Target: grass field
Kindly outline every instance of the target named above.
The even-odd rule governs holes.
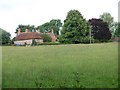
[[[2,48],[3,52],[2,71],[2,87],[5,88],[11,88],[9,87],[16,88],[45,88],[72,88],[76,87],[85,88],[114,88],[118,86],[118,44],[116,43],[104,43],[102,44],[93,44],[89,45],[89,44],[64,45],[44,46],[23,47],[7,46],[3,46]]]
[[[0,47],[0,89],[2,89],[2,47]]]

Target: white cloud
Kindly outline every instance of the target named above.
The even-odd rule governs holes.
[[[46,22],[52,19],[61,19],[62,21],[64,20],[66,16],[68,11],[72,9],[76,9],[80,11],[84,17],[84,18],[88,19],[95,18],[99,18],[99,15],[103,13],[104,12],[110,12],[113,17],[114,17],[115,21],[117,21],[118,15],[118,2],[119,0],[84,0],[1,0],[0,3],[0,28],[2,28],[6,30],[12,34],[12,38],[13,37],[16,35],[14,34],[16,27],[20,24],[29,24],[34,25],[36,26]]]

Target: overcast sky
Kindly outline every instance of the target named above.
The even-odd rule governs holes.
[[[0,28],[1,28],[11,33],[12,37],[16,36],[15,35],[15,30],[19,24],[21,24],[28,25],[28,24],[37,26],[49,21],[52,19],[60,19],[63,21],[66,17],[68,11],[72,9],[75,9],[80,11],[81,13],[87,20],[93,18],[99,18],[99,14],[100,15],[104,12],[109,12],[113,16],[115,21],[118,21],[118,1],[120,0],[0,0]]]

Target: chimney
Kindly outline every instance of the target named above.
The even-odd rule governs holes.
[[[51,32],[54,34],[54,31],[53,28]]]
[[[19,27],[18,30],[17,35],[20,35],[21,32]]]
[[[61,35],[62,26],[61,28],[60,26],[59,31],[59,35]]]
[[[59,35],[61,35],[61,30],[59,30]]]
[[[28,32],[28,30],[27,28],[25,32]]]
[[[40,32],[39,28],[38,30],[36,30],[37,33],[41,33]]]

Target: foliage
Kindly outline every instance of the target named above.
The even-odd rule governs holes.
[[[51,27],[50,29],[50,23],[48,22],[45,23],[37,27],[38,30],[43,33],[50,31]]]
[[[10,41],[11,34],[8,32],[0,28],[0,44],[5,45],[6,45],[10,44],[11,40]]]
[[[60,45],[56,45],[52,46],[46,45],[46,46],[26,47],[17,47],[13,46],[7,47],[2,47],[2,54],[3,52],[2,58],[3,56],[2,63],[2,69],[4,70],[2,73],[2,80],[3,80],[2,84],[2,88],[35,88],[39,87],[44,88],[56,88],[60,86],[68,88],[73,88],[73,85],[75,88],[79,88],[79,85],[82,85],[87,88],[117,88],[118,86],[118,51],[117,53],[118,47],[118,43],[102,43],[100,44],[80,44]]]
[[[18,26],[15,33],[19,32],[18,31],[18,28],[20,28],[21,32],[25,32],[26,29],[28,29],[28,31],[33,32],[35,31],[35,26],[33,25],[29,26],[31,25],[21,25],[23,24],[19,25]]]
[[[115,32],[115,37],[120,37],[120,22],[117,23],[117,28]]]
[[[51,20],[49,21],[51,22],[47,22],[37,27],[38,30],[43,33],[48,32],[52,32],[53,29],[54,34],[59,35],[59,31],[61,26],[62,28],[62,24],[60,19],[53,19]]]
[[[93,38],[103,42],[104,41],[109,41],[107,40],[111,39],[111,34],[109,30],[108,25],[105,21],[104,23],[103,20],[99,19],[92,18],[94,19],[90,19],[89,22],[90,23],[92,27],[92,31],[91,31]]]
[[[3,31],[0,27],[0,45],[2,45],[2,31]]]
[[[43,37],[43,42],[51,42],[52,40],[52,39],[49,35],[45,34],[41,34],[42,39]]]
[[[53,29],[54,34],[59,35],[59,31],[61,26],[62,28],[62,24],[60,19],[53,19],[50,21],[51,29]]]
[[[104,12],[101,16],[100,14],[100,19],[101,19],[105,22],[107,22],[109,29],[113,37],[114,33],[114,32],[116,28],[114,26],[114,19],[111,15],[110,13],[106,12]]]
[[[11,44],[15,44],[14,43],[16,37],[13,37],[15,38],[12,38],[11,43]]]
[[[63,29],[62,30],[60,38],[59,36],[59,41],[62,43],[88,43],[89,41],[89,36],[90,26],[86,21],[78,10],[70,10],[67,15],[66,19],[64,21]]]
[[[116,35],[116,32],[118,28],[118,22],[113,22],[113,25],[112,30],[113,28],[112,38],[118,37]]]

